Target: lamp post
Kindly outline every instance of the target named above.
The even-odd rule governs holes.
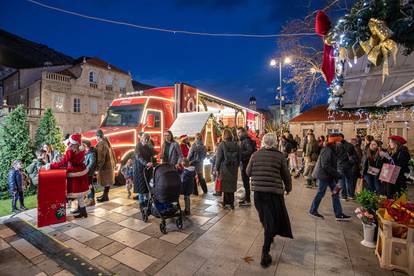
[[[282,58],[277,58],[279,59],[273,59],[270,61],[270,65],[271,67],[275,67],[278,66],[279,68],[279,100],[280,104],[279,108],[280,118],[280,124],[281,134],[283,134],[282,126],[283,122],[283,97],[282,82],[283,84],[282,77]],[[285,57],[283,61],[283,64],[290,64],[292,61],[290,57]]]

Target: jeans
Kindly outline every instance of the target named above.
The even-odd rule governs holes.
[[[324,180],[318,179],[319,184],[318,191],[312,203],[310,211],[313,214],[318,212],[318,208],[322,199],[325,195],[325,194],[327,187],[329,187],[331,191],[332,192],[333,192],[336,186],[336,184],[334,180]],[[339,199],[339,195],[337,194],[332,194],[332,200],[333,210],[336,217],[338,217],[342,215],[342,207]]]
[[[381,195],[384,194],[384,190],[382,185],[379,180],[377,176],[369,174],[365,174],[364,177],[368,187],[368,190],[372,192],[376,192],[376,193]]]
[[[12,208],[13,210],[17,209],[17,202],[19,199],[20,204],[20,208],[24,207],[24,195],[23,191],[13,191],[12,194]]]
[[[138,193],[138,199],[140,206],[140,208],[145,207],[148,201],[148,195],[150,194],[146,193]]]
[[[353,173],[352,168],[351,169],[347,169],[339,171],[339,173],[341,176],[340,180],[339,178],[339,183],[342,188],[342,193],[341,193],[343,198],[351,197],[355,197],[355,186]]]
[[[206,182],[203,176],[203,173],[199,173],[197,174],[199,183],[203,191],[203,193],[207,194],[208,191]]]
[[[246,163],[242,163],[241,168],[241,173],[243,184],[245,191],[245,196],[244,201],[245,199],[248,203],[249,202],[251,201],[250,188],[250,179],[248,175],[247,177],[246,171],[246,167],[247,169],[248,162]]]

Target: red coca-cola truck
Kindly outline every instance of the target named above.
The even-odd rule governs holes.
[[[208,150],[213,150],[217,139],[217,132],[213,126],[217,124],[232,126],[249,126],[251,133],[262,133],[264,124],[263,116],[258,112],[202,91],[192,86],[182,83],[178,83],[173,86],[153,88],[147,90],[128,93],[123,97],[113,100],[101,124],[100,128],[108,138],[113,146],[118,163],[117,170],[132,156],[141,133],[149,133],[156,149],[160,150],[165,130],[171,129],[176,137],[186,134],[191,137],[197,132],[202,132]],[[89,140],[93,146],[97,143],[95,135],[96,130],[92,130],[82,134],[84,139]]]

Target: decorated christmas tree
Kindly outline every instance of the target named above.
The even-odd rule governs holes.
[[[63,144],[63,134],[61,130],[57,125],[56,120],[51,109],[47,108],[43,116],[40,121],[39,126],[36,132],[35,137],[35,148],[37,149],[41,148],[45,144],[49,144],[56,150],[63,152],[65,148]]]
[[[0,127],[0,186],[2,191],[7,190],[8,184],[8,174],[13,160],[21,160],[25,168],[33,159],[32,145],[29,132],[29,127],[26,112],[23,106],[19,106],[5,117]]]

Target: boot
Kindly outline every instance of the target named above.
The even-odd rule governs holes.
[[[261,262],[262,263],[260,263],[263,268],[266,268],[271,265],[272,261],[272,258],[270,254],[266,253],[262,253]]]
[[[80,212],[79,214],[74,216],[76,218],[82,218],[82,217],[86,218],[88,217],[86,209],[86,207],[82,207],[80,208]]]
[[[187,216],[191,214],[190,211],[190,198],[188,197],[184,197],[184,201],[185,205],[184,215],[186,215]]]
[[[308,188],[312,188],[313,187],[312,182],[312,180],[308,178],[307,180],[306,178],[306,183],[307,181],[306,186]]]
[[[78,206],[79,207],[75,210],[70,211],[70,214],[79,214],[80,212],[80,207]]]
[[[100,202],[104,202],[109,201],[109,197],[108,196],[110,188],[109,186],[105,186],[104,191],[102,196],[97,198],[97,201]]]

